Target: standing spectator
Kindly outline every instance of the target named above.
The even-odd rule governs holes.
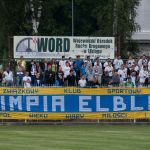
[[[110,61],[111,63],[111,59],[109,57],[106,62],[104,62],[103,66],[104,70],[108,65]]]
[[[71,69],[73,66],[73,61],[72,57],[69,57],[68,63],[69,62]]]
[[[139,59],[138,64],[141,70],[143,67],[143,65],[147,65],[148,64],[148,60],[147,60],[145,55],[144,55]]]
[[[29,74],[31,77],[31,85],[34,86],[36,85],[36,77],[37,69],[36,62],[33,60],[31,60],[31,62],[29,66]]]
[[[135,61],[132,57],[133,56],[129,56],[129,58],[127,62],[127,64],[130,71],[132,67],[132,65],[133,65]]]
[[[43,64],[41,66],[43,77],[43,81],[41,82],[45,84],[46,80],[45,77],[47,70],[48,72],[48,67],[49,63],[47,59],[45,59]]]
[[[59,68],[56,74],[57,79],[59,82],[59,86],[63,86],[64,84],[64,72],[62,71],[62,67],[60,65]]]
[[[23,86],[23,78],[25,69],[24,66],[23,67],[21,62],[18,62],[16,69],[16,75],[17,73],[16,81],[16,85],[19,86]]]
[[[55,59],[53,57],[48,67],[50,67],[53,73],[56,73],[57,69],[57,64]]]
[[[123,59],[122,61],[121,56],[118,56],[114,61],[113,63],[114,65],[115,70],[118,71],[119,68],[120,70],[122,63],[123,65]]]
[[[84,75],[83,74],[78,82],[78,85],[83,88],[84,87],[86,87],[86,80]]]
[[[31,88],[31,77],[29,76],[29,72],[26,72],[24,78],[23,76],[23,80],[24,88]]]
[[[26,61],[25,61],[23,56],[20,56],[20,59],[16,62],[18,63],[16,64],[21,63],[21,66],[25,68],[23,69],[26,69]]]
[[[92,65],[92,60],[91,62],[90,55],[89,57],[88,55],[86,60],[84,60],[84,64],[85,62],[87,64],[87,68],[88,67]]]
[[[102,69],[102,64],[99,58],[100,57],[97,57],[95,62],[94,63],[94,67],[96,65],[101,67]]]
[[[71,69],[68,61],[66,61],[66,64],[64,68],[62,68],[62,70],[64,73],[64,81],[70,73],[70,71]]]
[[[75,69],[77,81],[78,80],[80,79],[80,71],[83,63],[82,60],[81,60],[79,55],[78,55],[76,60],[75,61],[73,66],[76,67],[73,69]]]
[[[51,86],[53,86],[55,82],[55,74],[52,70],[51,66],[48,67],[48,71],[46,71],[45,77],[45,81],[46,85]]]
[[[148,71],[150,71],[150,59],[148,62]]]
[[[149,77],[149,72],[148,74],[147,68],[148,67],[144,66],[142,71],[141,69],[139,73],[139,79],[140,85],[142,88],[145,84],[146,79]]]
[[[41,86],[43,82],[43,76],[42,72],[37,72],[36,77],[36,86]]]
[[[109,77],[112,78],[113,73],[112,75],[112,73],[114,69],[111,62],[110,63],[109,61],[108,66],[107,65],[104,71],[107,72],[108,72]]]
[[[74,74],[74,70],[70,70],[70,73],[67,77],[67,85],[70,86],[76,86],[77,85],[76,82],[76,78]]]
[[[3,72],[3,83],[7,86],[12,86],[13,84],[13,73],[8,66],[6,69],[7,70]]]
[[[87,76],[87,82],[88,86],[94,86],[96,81],[94,74],[94,72],[92,68],[91,67],[88,69]]]
[[[65,56],[62,56],[62,58],[59,62],[59,66],[61,66],[62,70],[63,70],[66,65],[66,63]]]
[[[81,68],[80,71],[80,76],[84,75],[85,79],[87,75],[87,63],[83,63]]]
[[[148,82],[148,87],[150,87],[150,73],[149,71]]]
[[[136,72],[137,71],[132,71],[131,76],[130,75],[131,79],[132,83],[133,81],[134,87],[136,87],[138,86],[138,81],[137,77],[138,79]]]
[[[102,81],[102,78],[101,80],[103,72],[101,63],[98,61],[97,61],[94,66],[93,68],[94,74],[96,80],[96,84],[97,83],[100,85]]]
[[[122,84],[126,82],[127,78],[127,69],[124,64],[122,66],[121,64],[121,68],[118,70],[118,74],[120,77],[120,83]]]
[[[37,73],[42,73],[42,71],[43,71],[41,66],[39,62],[36,62],[36,67]]]

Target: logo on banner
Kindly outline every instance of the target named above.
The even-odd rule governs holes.
[[[30,37],[28,38],[24,38],[18,42],[17,46],[16,47],[16,52],[69,52],[70,50],[70,39],[68,38],[42,38],[34,37]]]
[[[37,38],[33,38],[29,37],[30,38],[25,38],[20,41],[17,45],[16,50],[16,52],[35,52],[37,48]]]

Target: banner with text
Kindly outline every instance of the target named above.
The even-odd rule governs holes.
[[[105,59],[109,58],[114,59],[114,55],[115,41],[114,37],[84,37],[58,36],[14,36],[14,58],[19,58],[20,56],[24,56],[24,58],[60,58],[63,56],[69,57],[76,58],[77,54],[81,56],[81,58],[86,58],[86,56],[90,55],[92,59],[98,57],[101,59]]]
[[[1,95],[0,98],[0,111],[4,111],[27,112],[54,112],[58,113],[67,112],[73,113],[84,112],[91,112],[89,113],[98,112],[123,112],[142,111],[150,111],[150,95],[116,95],[112,96],[100,95],[39,95],[41,96],[29,95],[9,96],[5,95],[5,96]]]

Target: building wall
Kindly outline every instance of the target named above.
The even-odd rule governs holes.
[[[139,55],[142,55],[143,53],[147,55],[148,56],[150,56],[150,0],[141,0],[141,2],[139,8],[137,9],[137,13],[138,13],[136,18],[136,22],[140,25],[141,28],[139,32],[134,33],[132,38],[139,43],[139,48],[140,52]]]

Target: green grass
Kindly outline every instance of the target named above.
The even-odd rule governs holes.
[[[115,126],[109,125],[77,125],[69,126],[59,125],[55,126],[51,125],[43,126],[39,125],[31,126],[16,126],[12,125],[4,126],[0,125],[0,150],[150,150],[150,126],[122,125],[124,126],[114,125]]]

